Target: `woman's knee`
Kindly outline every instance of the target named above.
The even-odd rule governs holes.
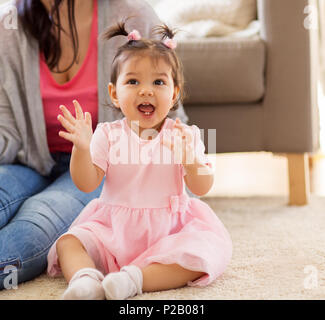
[[[49,180],[34,170],[26,166],[17,164],[11,164],[7,165],[0,165],[0,184],[2,187],[6,186],[5,190],[12,194],[12,196],[17,195],[24,195],[28,197],[41,191],[50,184]]]
[[[79,212],[75,212],[74,208],[67,203],[60,203],[60,199],[57,199],[57,194],[52,192],[43,192],[45,193],[40,193],[26,200],[20,208],[18,212],[13,219],[12,223],[22,222],[23,223],[31,223],[38,227],[39,231],[45,235],[50,242],[54,242],[60,235],[67,231],[73,221]]]
[[[1,165],[0,168],[0,228],[6,225],[10,219],[12,219],[24,201],[39,191],[46,187],[46,180],[38,174],[27,167],[16,165]]]

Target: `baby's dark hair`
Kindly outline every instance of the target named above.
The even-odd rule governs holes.
[[[179,88],[179,94],[175,103],[171,110],[176,110],[179,106],[179,102],[183,101],[185,95],[184,90],[184,83],[183,68],[181,63],[174,50],[164,44],[163,41],[168,38],[172,40],[176,33],[176,31],[170,29],[166,24],[164,24],[157,26],[153,29],[154,34],[161,35],[161,40],[148,39],[142,38],[138,40],[130,40],[119,48],[112,62],[111,77],[111,81],[115,86],[120,72],[120,65],[124,62],[133,54],[140,54],[146,51],[154,61],[156,64],[161,57],[167,64],[171,66],[174,85]],[[101,36],[101,40],[108,40],[116,36],[128,36],[130,32],[126,31],[125,25],[128,18],[106,29]]]

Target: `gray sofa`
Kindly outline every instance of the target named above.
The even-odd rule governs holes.
[[[319,147],[319,130],[316,97],[317,36],[316,31],[305,29],[304,22],[307,17],[303,10],[311,2],[307,0],[258,0],[258,18],[261,24],[261,34],[253,38],[212,38],[184,40],[179,42],[177,50],[184,66],[187,98],[184,102],[185,109],[189,117],[189,124],[195,123],[204,130],[204,139],[207,152],[212,153],[267,151],[287,156],[290,189],[289,204],[302,205],[308,203],[309,191],[308,153],[316,152]],[[216,139],[214,140],[211,129],[215,129]],[[208,138],[208,128],[212,135]]]

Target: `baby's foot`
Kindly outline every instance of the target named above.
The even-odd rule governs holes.
[[[101,283],[104,278],[103,274],[99,271],[95,269],[91,268],[83,268],[76,272],[70,281],[68,287],[64,293],[61,299],[64,300],[105,300],[105,293]]]
[[[117,300],[123,300],[136,295],[137,294],[142,294],[142,288],[143,280],[142,271],[136,266],[133,265],[129,266],[121,267],[120,272],[116,272],[108,274],[104,279],[102,283],[105,293],[106,299]]]

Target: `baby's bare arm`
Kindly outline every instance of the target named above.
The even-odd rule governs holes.
[[[206,164],[200,162],[196,157],[194,149],[191,143],[194,139],[192,131],[188,129],[186,125],[184,124],[177,118],[174,124],[174,128],[177,129],[175,138],[180,138],[173,141],[169,139],[163,139],[163,144],[169,148],[174,152],[176,152],[176,159],[180,160],[186,172],[184,180],[186,185],[190,190],[193,193],[199,196],[205,195],[211,188],[213,184],[214,179],[214,175],[212,169]]]
[[[80,151],[74,145],[72,153],[70,164],[70,169],[71,177],[73,181],[79,190],[83,191],[88,193],[94,191],[100,184],[105,174],[103,170],[97,166],[92,163],[91,155],[89,149],[88,151],[84,150]]]
[[[212,186],[214,181],[214,175],[212,169],[207,165],[196,162],[196,163],[188,165],[184,165],[186,173],[184,180],[187,186],[191,192],[199,196],[202,196],[208,193]]]

